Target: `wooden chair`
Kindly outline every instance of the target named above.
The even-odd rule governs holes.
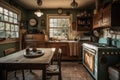
[[[16,50],[16,48],[10,48],[8,49],[7,49],[3,51],[4,55],[5,56],[6,56],[15,52]],[[6,71],[5,75],[6,73],[6,78],[5,79],[7,80],[8,72],[13,71],[13,70],[6,70]],[[23,80],[25,80],[24,75],[24,70],[22,70],[22,72]],[[16,70],[14,70],[14,76],[16,77]]]
[[[61,69],[61,62],[62,52],[60,48],[59,49],[58,51],[57,64],[51,64],[47,67],[47,71],[46,72],[47,76],[51,76],[58,75],[58,80],[62,80]]]

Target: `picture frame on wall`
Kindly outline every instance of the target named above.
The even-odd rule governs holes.
[[[27,27],[27,23],[26,20],[21,20],[20,23],[20,27],[21,29]]]
[[[41,26],[45,26],[45,20],[43,19],[41,19]]]

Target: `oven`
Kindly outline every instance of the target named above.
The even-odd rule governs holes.
[[[86,46],[84,46],[83,49],[83,64],[92,75],[94,76],[95,68],[95,58],[96,50]]]
[[[113,47],[111,46],[107,46],[100,44],[96,43],[98,44],[94,43],[83,43],[83,49],[82,58],[82,62],[84,66],[87,70],[92,76],[95,80],[109,80],[108,77],[109,76],[108,73],[108,67],[114,65],[119,62],[120,62],[120,48]]]

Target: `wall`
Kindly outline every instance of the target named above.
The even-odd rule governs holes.
[[[38,24],[35,28],[40,29],[46,29],[47,26],[41,26],[41,21],[43,18],[46,22],[47,18],[47,14],[58,14],[57,11],[57,9],[44,9],[40,10],[44,13],[41,17],[37,17],[34,13],[36,11],[28,11],[27,23],[29,19],[32,18],[36,18],[38,20]],[[68,12],[73,15],[72,20],[73,21],[75,21],[76,17],[76,14],[78,10],[71,9],[67,10],[69,9],[63,9],[63,14],[66,14],[66,16]],[[27,24],[28,28],[29,29],[33,29],[31,28],[35,29],[32,27],[28,25]]]
[[[34,13],[35,11],[34,10],[28,11],[27,15],[28,13],[27,18],[27,22],[26,20],[27,24],[28,24],[29,19],[32,18],[36,18],[38,21],[38,25],[36,27],[32,27],[28,25],[27,25],[27,28],[29,32],[31,29],[35,29],[42,30],[42,29],[46,30],[47,28],[47,26],[42,26],[41,25],[41,21],[43,18],[46,22],[47,20],[47,14],[58,14],[57,11],[57,9],[42,9],[41,11],[45,14],[40,17],[37,17]],[[63,9],[63,13],[62,14],[68,15],[72,15],[72,21],[71,22],[77,22],[76,21],[76,15],[80,13],[80,12],[84,10],[82,9]],[[70,36],[69,35],[70,39],[74,39],[75,37],[79,35],[83,35],[80,30],[80,32],[73,30],[72,31],[72,26],[71,27],[71,32],[70,30],[71,35]],[[93,10],[91,12],[94,10],[90,9],[91,10]],[[47,25],[47,23],[45,24]],[[71,25],[73,24],[71,23]],[[89,9],[88,8],[88,10],[89,10]]]

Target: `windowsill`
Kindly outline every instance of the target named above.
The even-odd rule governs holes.
[[[3,41],[0,41],[0,44],[5,44],[10,43],[14,43],[19,41],[19,39],[7,39]]]

